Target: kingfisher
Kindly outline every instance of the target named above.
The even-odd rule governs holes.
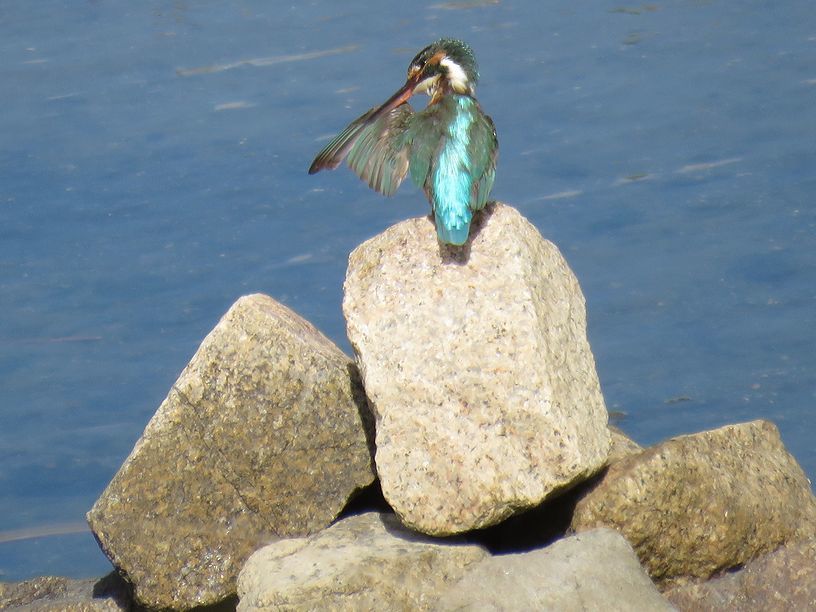
[[[409,64],[406,83],[384,103],[371,109],[352,122],[317,155],[309,169],[309,175],[324,169],[335,169],[347,157],[349,167],[374,190],[386,196],[393,195],[409,171],[412,179],[424,192],[431,206],[439,241],[445,244],[462,245],[467,241],[474,212],[484,207],[494,182],[498,145],[494,122],[482,110],[475,97],[475,86],[479,77],[477,64],[472,49],[461,40],[442,38],[421,50]],[[426,93],[431,98],[425,109],[415,112],[408,101],[414,93]]]

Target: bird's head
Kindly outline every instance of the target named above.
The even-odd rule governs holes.
[[[440,39],[425,48],[416,55],[409,66],[407,79],[404,85],[379,107],[372,109],[355,122],[359,126],[371,125],[395,108],[408,101],[414,93],[426,93],[432,97],[432,103],[438,101],[439,97],[449,92],[473,96],[478,78],[478,69],[472,50],[466,43],[453,39]]]
[[[408,70],[408,83],[413,84],[413,93],[426,93],[432,97],[450,91],[459,94],[474,95],[476,83],[478,79],[478,68],[472,49],[465,43],[459,40],[443,38],[426,47],[417,54],[410,64]]]
[[[332,169],[337,167],[361,138],[379,142],[388,142],[387,135],[393,126],[387,121],[377,128],[376,136],[371,138],[367,128],[407,102],[416,93],[428,93],[432,104],[448,93],[473,96],[478,78],[478,69],[474,55],[470,47],[462,41],[443,38],[422,49],[410,63],[406,82],[391,97],[378,107],[372,108],[353,122],[316,157],[308,172],[313,174],[323,169]]]

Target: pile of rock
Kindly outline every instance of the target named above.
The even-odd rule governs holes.
[[[350,360],[307,322],[266,295],[241,297],[203,342],[116,476],[87,516],[98,541],[143,606],[182,609],[225,602],[242,610],[313,609],[364,610],[666,609],[732,606],[750,610],[750,601],[787,601],[794,608],[816,603],[816,578],[797,569],[816,563],[816,502],[808,481],[770,423],[759,421],[673,439],[645,450],[610,428],[586,334],[585,306],[578,283],[558,250],[512,208],[496,204],[484,211],[464,249],[438,246],[432,222],[425,218],[402,222],[357,248],[350,257],[343,308],[357,361]],[[364,488],[376,502],[343,509]],[[703,582],[722,571],[744,565],[742,572]]]

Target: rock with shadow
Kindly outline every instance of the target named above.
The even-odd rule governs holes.
[[[816,537],[789,543],[774,551],[749,562],[743,567],[734,571],[724,572],[711,580],[680,585],[666,592],[666,596],[680,611],[715,610],[737,612],[779,610],[816,610]]]
[[[369,512],[343,519],[330,528],[312,537],[283,540],[264,547],[252,556],[242,571],[238,583],[239,611],[288,610],[430,610],[440,590],[463,576],[470,567],[489,556],[487,551],[478,546],[459,541],[437,540],[416,533],[404,527],[394,515]]]
[[[148,607],[182,609],[215,603],[235,594],[237,573],[251,553],[263,544],[278,538],[310,534],[329,526],[355,491],[374,481],[370,432],[366,431],[367,409],[353,363],[312,325],[268,296],[251,294],[238,300],[209,334],[170,391],[115,477],[88,513],[88,521],[101,546],[116,567],[133,583],[136,600]]]
[[[808,539],[816,536],[816,503],[810,483],[799,465],[784,447],[776,427],[768,421],[753,421],[671,439],[637,453],[633,453],[612,464],[596,485],[577,502],[571,524],[572,530],[579,531],[603,526],[617,529],[633,546],[651,577],[665,589],[691,578],[707,578],[722,570],[741,565],[784,544]]]
[[[112,573],[100,579],[72,579],[54,576],[46,576],[15,583],[0,583],[0,610],[26,610],[30,612],[121,612],[132,610],[132,587],[116,573]]]
[[[476,565],[460,580],[441,593],[433,609],[450,611],[495,612],[514,610],[557,610],[561,612],[596,610],[627,612],[632,610],[667,611],[673,610],[672,606],[664,599],[641,566],[636,555],[627,541],[618,533],[610,529],[597,529],[563,538],[546,547],[520,553],[489,557]]]
[[[421,532],[443,536],[485,527],[531,507],[591,476],[605,464],[609,448],[607,415],[587,337],[585,303],[578,282],[557,248],[512,207],[491,203],[478,218],[470,238],[462,248],[439,245],[429,218],[410,219],[394,226],[355,249],[350,256],[343,305],[349,339],[356,353],[365,388],[376,418],[376,464],[384,495],[405,525]]]

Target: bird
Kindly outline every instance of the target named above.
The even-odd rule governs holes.
[[[384,103],[371,109],[353,121],[316,156],[309,169],[310,175],[325,169],[336,169],[346,158],[350,168],[373,189],[386,196],[392,196],[409,172],[414,183],[423,190],[430,204],[439,240],[443,244],[462,245],[467,241],[474,212],[484,208],[494,182],[498,149],[498,141],[493,120],[483,112],[475,96],[475,87],[480,75],[472,48],[461,40],[442,38],[423,48],[409,63],[406,83]],[[431,98],[427,106],[416,113],[408,102],[412,94],[425,93]]]

